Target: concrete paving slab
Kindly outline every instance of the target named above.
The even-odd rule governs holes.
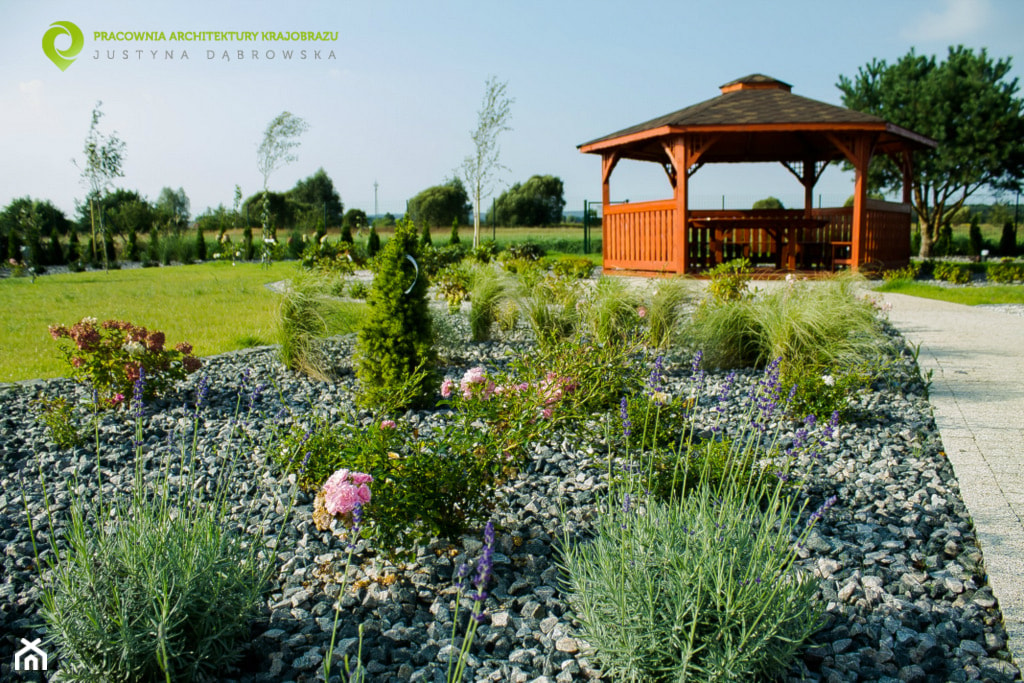
[[[962,496],[976,527],[993,591],[1000,605],[1009,637],[1008,647],[1018,666],[1024,665],[1024,494],[1024,379],[1024,317],[1009,314],[999,309],[966,306],[896,294],[882,294],[880,298],[890,307],[889,319],[912,345],[920,345],[919,363],[923,373],[932,372],[929,398],[942,440],[960,485]]]

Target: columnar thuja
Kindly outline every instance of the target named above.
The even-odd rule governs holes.
[[[372,408],[399,408],[422,403],[436,385],[433,377],[436,360],[427,298],[428,280],[416,260],[418,249],[415,225],[410,221],[401,221],[396,225],[394,237],[385,244],[374,261],[374,282],[367,300],[371,312],[359,333],[358,346],[357,375],[360,381],[361,403]]]

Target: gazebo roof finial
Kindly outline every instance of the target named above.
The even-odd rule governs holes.
[[[762,90],[769,89],[782,90],[786,92],[791,92],[792,85],[763,74],[752,74],[735,80],[720,86],[721,94],[742,90]]]

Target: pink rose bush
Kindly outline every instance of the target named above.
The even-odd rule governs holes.
[[[464,408],[473,403],[490,403],[496,396],[500,405],[495,405],[492,412],[509,414],[508,408],[510,403],[515,402],[519,404],[535,404],[535,413],[544,419],[551,419],[557,404],[577,389],[578,383],[572,378],[559,376],[552,372],[547,372],[542,380],[536,383],[522,382],[506,382],[498,383],[489,376],[485,368],[478,366],[466,371],[458,384],[452,378],[444,378],[440,388],[442,398],[449,399],[455,394],[456,386],[462,399],[461,404]]]
[[[70,365],[72,377],[81,382],[91,384],[97,392],[101,406],[114,407],[125,403],[125,396],[132,396],[135,382],[144,377],[144,398],[151,399],[175,382],[198,370],[202,365],[202,361],[194,356],[192,346],[186,342],[178,343],[173,350],[166,348],[166,338],[163,332],[149,330],[126,321],[112,320],[98,322],[96,318],[85,317],[71,326],[53,325],[49,327],[50,336],[61,344],[61,351]]]
[[[340,469],[331,475],[315,498],[313,518],[318,529],[322,531],[330,529],[332,521],[339,520],[349,527],[357,525],[361,520],[362,508],[371,501],[371,492],[369,485],[374,480],[371,475],[346,469]]]

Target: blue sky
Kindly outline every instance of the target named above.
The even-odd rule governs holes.
[[[346,206],[373,212],[375,180],[380,211],[402,212],[408,197],[453,175],[473,146],[470,138],[488,75],[508,81],[513,129],[500,138],[503,162],[508,168],[496,190],[537,173],[563,178],[568,210],[581,209],[583,199],[600,199],[600,158],[578,153],[577,144],[718,95],[719,85],[751,73],[764,73],[793,84],[794,93],[839,105],[836,81],[876,58],[895,61],[913,47],[919,54],[944,55],[949,45],[960,44],[1013,60],[1015,77],[1024,69],[1024,3],[1017,0],[862,0],[857,3],[793,0],[622,2],[587,1],[331,2],[35,2],[0,0],[0,206],[24,195],[50,200],[70,214],[86,192],[72,158],[80,160],[93,106],[103,100],[102,131],[115,131],[126,143],[125,175],[116,184],[155,199],[163,186],[186,189],[194,215],[221,202],[230,207],[236,183],[247,196],[262,187],[255,151],[270,120],[285,109],[308,121],[297,161],[271,175],[271,189],[286,190],[321,166],[330,174]],[[691,179],[692,206],[743,206],[770,194],[790,205],[803,201],[800,185],[780,165],[709,165]],[[94,36],[99,31],[333,31],[339,39],[320,43],[101,41]],[[671,196],[664,174],[655,164],[621,163],[612,178],[613,199],[647,200]],[[85,33],[85,45],[75,62],[62,73],[44,54],[40,43],[47,28],[58,19],[75,23]],[[815,189],[826,205],[842,202],[852,191],[852,176],[831,167]]]

